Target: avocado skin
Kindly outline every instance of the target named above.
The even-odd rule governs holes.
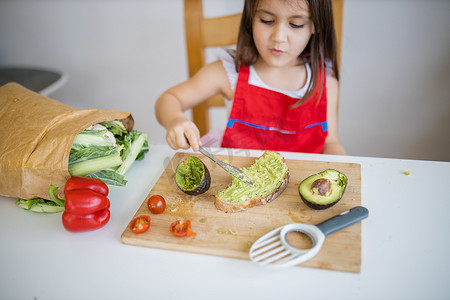
[[[306,205],[311,208],[317,210],[323,210],[333,206],[337,203],[338,203],[341,198],[335,201],[325,205],[319,204],[314,203],[309,201],[306,199],[300,194],[301,198]]]
[[[304,180],[302,182],[299,186],[299,194],[303,202],[309,207],[316,210],[321,210],[326,209],[333,206],[338,203],[341,199],[344,193],[347,186],[348,180],[346,176],[338,171],[333,169],[327,169],[327,170],[310,176]],[[324,204],[320,204],[310,200],[307,195],[303,195],[302,192],[303,185],[308,182],[313,182],[317,179],[322,178],[326,178],[330,180],[330,178],[323,176],[330,173],[334,173],[339,175],[344,181],[344,185],[340,188],[341,190],[338,197],[335,200],[330,197],[331,202]],[[335,181],[331,180],[333,185]]]
[[[205,172],[201,182],[200,183],[195,189],[190,190],[186,190],[181,187],[175,179],[177,185],[180,190],[189,195],[193,195],[194,196],[202,194],[209,190],[211,182],[211,178],[210,173],[208,169],[204,163],[198,158],[196,157],[192,157],[195,159],[199,161],[200,161],[203,166]],[[180,162],[180,164],[182,163],[184,162]]]
[[[209,171],[207,167],[202,163],[205,169],[205,172],[204,177],[201,182],[194,190],[188,191],[184,191],[186,194],[191,195],[199,195],[204,193],[209,190],[211,182],[210,172]]]

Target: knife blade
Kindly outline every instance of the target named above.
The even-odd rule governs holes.
[[[234,177],[238,178],[241,181],[247,184],[252,185],[253,185],[253,183],[251,179],[240,169],[236,167],[222,161],[218,159],[202,147],[199,147],[199,152],[206,156],[212,160],[229,173]]]

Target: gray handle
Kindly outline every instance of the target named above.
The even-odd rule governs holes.
[[[316,226],[323,232],[325,236],[338,231],[349,226],[358,222],[368,217],[369,212],[367,208],[361,206],[357,206],[345,212],[331,218],[317,225]]]

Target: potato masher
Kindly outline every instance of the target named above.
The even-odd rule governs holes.
[[[252,245],[249,252],[250,258],[253,262],[265,267],[276,269],[297,265],[314,257],[320,250],[327,235],[331,234],[358,222],[368,217],[369,211],[364,207],[358,206],[333,217],[317,225],[304,224],[300,223],[294,223],[285,225],[271,231],[260,238]],[[293,231],[305,234],[311,239],[312,247],[308,249],[301,249],[293,246],[287,239],[288,233]]]

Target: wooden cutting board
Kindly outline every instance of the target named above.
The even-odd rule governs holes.
[[[286,190],[277,198],[270,203],[235,213],[227,213],[217,210],[214,204],[214,195],[231,183],[231,176],[209,159],[199,154],[176,153],[157,182],[147,196],[133,218],[140,215],[149,215],[151,219],[151,227],[146,233],[134,234],[127,226],[121,237],[123,243],[133,245],[242,259],[250,259],[248,254],[251,244],[264,234],[280,226],[291,223],[299,223],[316,224],[361,204],[361,168],[359,164],[349,163],[291,160],[287,158],[286,163],[290,171],[290,179]],[[361,261],[361,224],[360,222],[327,237],[320,252],[312,259],[299,266],[359,273]],[[348,176],[348,184],[343,197],[336,205],[325,210],[313,210],[303,203],[298,193],[298,187],[302,180],[311,175],[323,171],[329,168],[335,169]],[[190,196],[182,192],[177,186],[174,179],[176,166],[189,155],[193,155],[201,159],[209,169],[212,180],[210,189],[202,195]],[[191,221],[193,231],[197,233],[196,236],[179,238],[172,235],[169,231],[170,224],[178,219],[187,219]],[[158,193],[165,198],[167,205],[166,209],[162,214],[156,215],[150,213],[147,207],[147,198]],[[238,167],[248,167],[255,161],[255,157],[229,156],[215,155],[219,159],[227,161]]]

